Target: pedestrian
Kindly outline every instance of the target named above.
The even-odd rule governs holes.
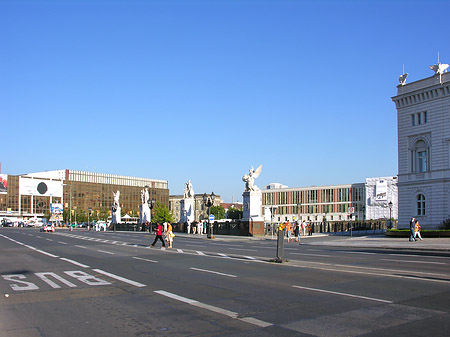
[[[189,236],[191,229],[191,224],[189,218],[187,221],[187,233]]]
[[[203,235],[203,222],[201,221],[199,221],[198,226],[198,234]]]
[[[311,223],[309,223],[307,224],[308,228],[308,235],[311,236],[312,236],[312,227]]]
[[[291,236],[292,232],[291,224],[288,219],[288,221],[286,223],[287,240],[288,243],[292,238]]]
[[[195,235],[197,231],[198,223],[196,222],[194,222],[192,228],[192,233]]]
[[[415,232],[414,239],[418,238],[417,237],[421,240],[422,240],[421,233],[420,235],[421,228],[418,220],[416,220],[415,223],[415,229],[414,227]]]
[[[156,234],[154,241],[151,245],[151,247],[154,247],[155,244],[158,239],[161,240],[162,244],[162,248],[163,246],[165,249],[165,244],[164,240],[162,236],[163,228],[161,224],[162,223],[157,223]]]
[[[173,229],[171,224],[169,223],[167,224],[166,239],[168,243],[168,248],[172,248],[173,244],[173,239],[175,236],[173,232]]]
[[[308,226],[307,225],[306,221],[303,221],[301,227],[303,232],[303,236],[306,236],[306,231]]]
[[[416,222],[414,217],[412,217],[410,221],[410,236],[409,241],[416,241],[415,236],[415,222]]]
[[[294,234],[296,237],[296,242],[299,242],[300,240],[300,234],[301,230],[300,226],[301,226],[299,221],[297,221],[295,225]]]

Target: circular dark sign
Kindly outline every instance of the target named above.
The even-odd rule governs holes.
[[[43,182],[39,183],[37,187],[37,191],[41,194],[45,194],[46,193],[48,189],[47,185]]]

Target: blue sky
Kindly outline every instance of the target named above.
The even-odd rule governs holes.
[[[171,194],[182,194],[185,181],[191,179],[195,193],[214,192],[227,202],[241,201],[244,184],[240,178],[253,166],[263,165],[262,173],[255,183],[260,187],[276,181],[292,187],[363,182],[366,177],[397,175],[397,139],[396,110],[392,100],[404,64],[410,82],[434,75],[428,66],[437,63],[438,51],[442,63],[450,63],[449,20],[450,1],[219,1],[63,1],[0,1],[0,111],[2,118],[2,173],[17,174],[65,168],[168,180]]]

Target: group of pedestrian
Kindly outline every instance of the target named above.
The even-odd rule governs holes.
[[[159,223],[157,223],[156,229],[156,233],[155,238],[151,246],[152,248],[156,244],[157,240],[160,240],[162,244],[162,247],[166,248],[165,242],[166,240],[168,244],[168,248],[173,248],[173,238],[176,236],[174,235],[172,225],[169,223],[164,223],[164,226]]]
[[[296,221],[295,223],[291,224],[288,219],[283,225],[286,230],[287,240],[289,242],[292,240],[293,243],[295,237],[295,242],[300,242],[301,238],[301,235],[306,236],[306,232],[308,232],[308,235],[312,235],[312,225],[309,223]]]
[[[208,225],[207,221],[203,221],[195,222],[191,225],[191,223],[189,220],[186,222],[187,234],[190,235],[192,230],[192,234],[197,234],[199,235],[208,234],[206,233],[207,229],[207,225]]]
[[[420,235],[421,228],[418,220],[413,217],[412,217],[410,221],[410,236],[409,241],[417,241],[417,237],[420,239],[418,240],[422,240],[421,233]]]

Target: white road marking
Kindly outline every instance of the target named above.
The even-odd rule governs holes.
[[[112,255],[115,255],[115,253],[107,251],[101,250],[96,250],[99,252]]]
[[[390,301],[382,299],[373,298],[364,296],[356,295],[345,293],[331,291],[320,289],[305,287],[294,285],[292,286],[295,288],[307,290],[332,294],[337,295],[362,299],[367,300],[375,301],[385,303],[391,304],[395,302],[391,301]]]
[[[290,253],[288,254],[297,255],[313,256],[318,257],[331,257],[331,255],[325,255],[317,254],[301,253]]]
[[[405,260],[387,259],[380,259],[383,261],[391,261],[396,262],[409,263],[413,263],[430,264],[434,264],[445,265],[445,263],[443,262],[439,262],[423,261]]]
[[[99,269],[93,269],[95,272],[108,276],[112,278],[129,284],[138,287],[144,287],[147,285],[134,281],[130,280],[114,274],[109,273]]]
[[[57,242],[61,244],[67,245],[68,243],[60,241]]]
[[[179,253],[183,253],[185,252],[181,249],[177,249],[177,252]]]
[[[158,263],[158,261],[148,259],[136,257],[131,257],[134,259],[145,261],[154,263]]]
[[[342,253],[352,254],[356,254],[369,255],[374,255],[377,253],[362,252],[353,252],[349,251],[347,252],[343,251]]]
[[[59,258],[62,260],[73,264],[84,268],[90,268],[89,266],[78,262],[67,258]]]
[[[248,251],[252,251],[256,252],[259,251],[254,249],[238,248],[228,248],[231,250],[237,250]]]
[[[192,267],[189,269],[194,270],[204,272],[215,274],[223,276],[232,277],[237,277],[236,275],[228,274],[214,271],[210,270],[202,269]]]
[[[240,318],[238,313],[224,309],[199,302],[195,300],[184,297],[168,292],[162,290],[154,291],[161,295],[184,303],[211,311],[220,314],[224,315],[231,318],[240,320],[247,323],[261,327],[268,327],[274,325],[268,322],[262,321],[252,317],[246,317]]]
[[[87,249],[87,247],[79,245],[75,245],[75,247],[86,249]]]
[[[218,255],[226,258],[231,258],[229,256],[223,253],[218,253]]]
[[[205,256],[205,254],[204,253],[200,251],[196,251],[197,254],[200,255]]]

